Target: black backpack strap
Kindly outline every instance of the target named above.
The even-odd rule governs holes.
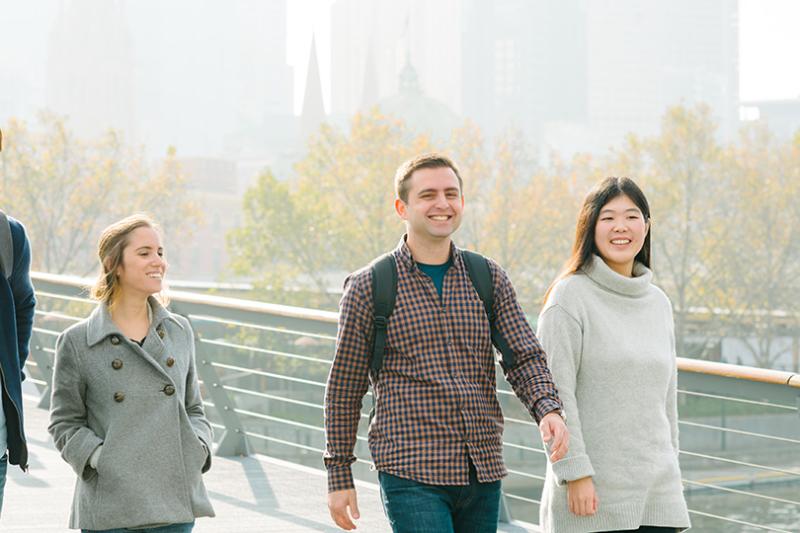
[[[480,254],[467,250],[461,250],[462,256],[473,285],[484,304],[485,309],[490,325],[492,342],[502,354],[502,365],[505,371],[511,368],[515,365],[515,354],[504,337],[497,328],[493,309],[494,303],[494,285],[488,260]]]
[[[375,260],[371,265],[372,277],[373,305],[373,348],[369,366],[376,375],[382,367],[387,340],[388,321],[394,309],[397,292],[397,270],[395,257],[392,253],[388,253]]]
[[[0,271],[5,277],[10,278],[13,272],[14,256],[13,241],[9,222],[5,213],[0,209]]]

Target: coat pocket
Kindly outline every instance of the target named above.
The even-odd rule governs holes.
[[[207,461],[210,450],[206,451],[204,443],[195,435],[190,441],[187,446],[187,467],[190,471],[190,475],[194,475],[196,473],[202,473],[204,467]]]

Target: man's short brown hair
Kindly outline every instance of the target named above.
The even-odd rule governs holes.
[[[407,204],[408,201],[409,181],[414,172],[421,169],[430,168],[450,168],[455,174],[458,180],[459,186],[459,190],[463,192],[463,182],[458,169],[454,162],[449,158],[441,154],[435,153],[428,153],[413,158],[400,165],[395,174],[395,188],[397,197]]]

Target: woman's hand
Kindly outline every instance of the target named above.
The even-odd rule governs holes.
[[[577,480],[567,482],[567,494],[569,510],[574,514],[578,516],[587,516],[595,514],[598,508],[599,502],[591,477],[585,477]]]

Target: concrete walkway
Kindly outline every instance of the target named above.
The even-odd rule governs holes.
[[[227,458],[215,457],[212,469],[205,477],[205,482],[217,514],[216,518],[197,519],[195,533],[334,532],[340,531],[331,521],[327,512],[325,472],[260,455],[246,458]],[[68,531],[67,526],[75,478],[73,471],[60,457],[46,431],[48,415],[46,411],[36,408],[34,400],[26,398],[25,409],[30,455],[30,471],[26,474],[10,466],[0,527],[2,533],[44,533]],[[370,483],[358,482],[359,505],[362,516],[357,525],[360,532],[373,533],[391,532],[381,507],[377,485]],[[521,524],[504,526],[499,530],[506,533],[533,533],[537,529]]]

